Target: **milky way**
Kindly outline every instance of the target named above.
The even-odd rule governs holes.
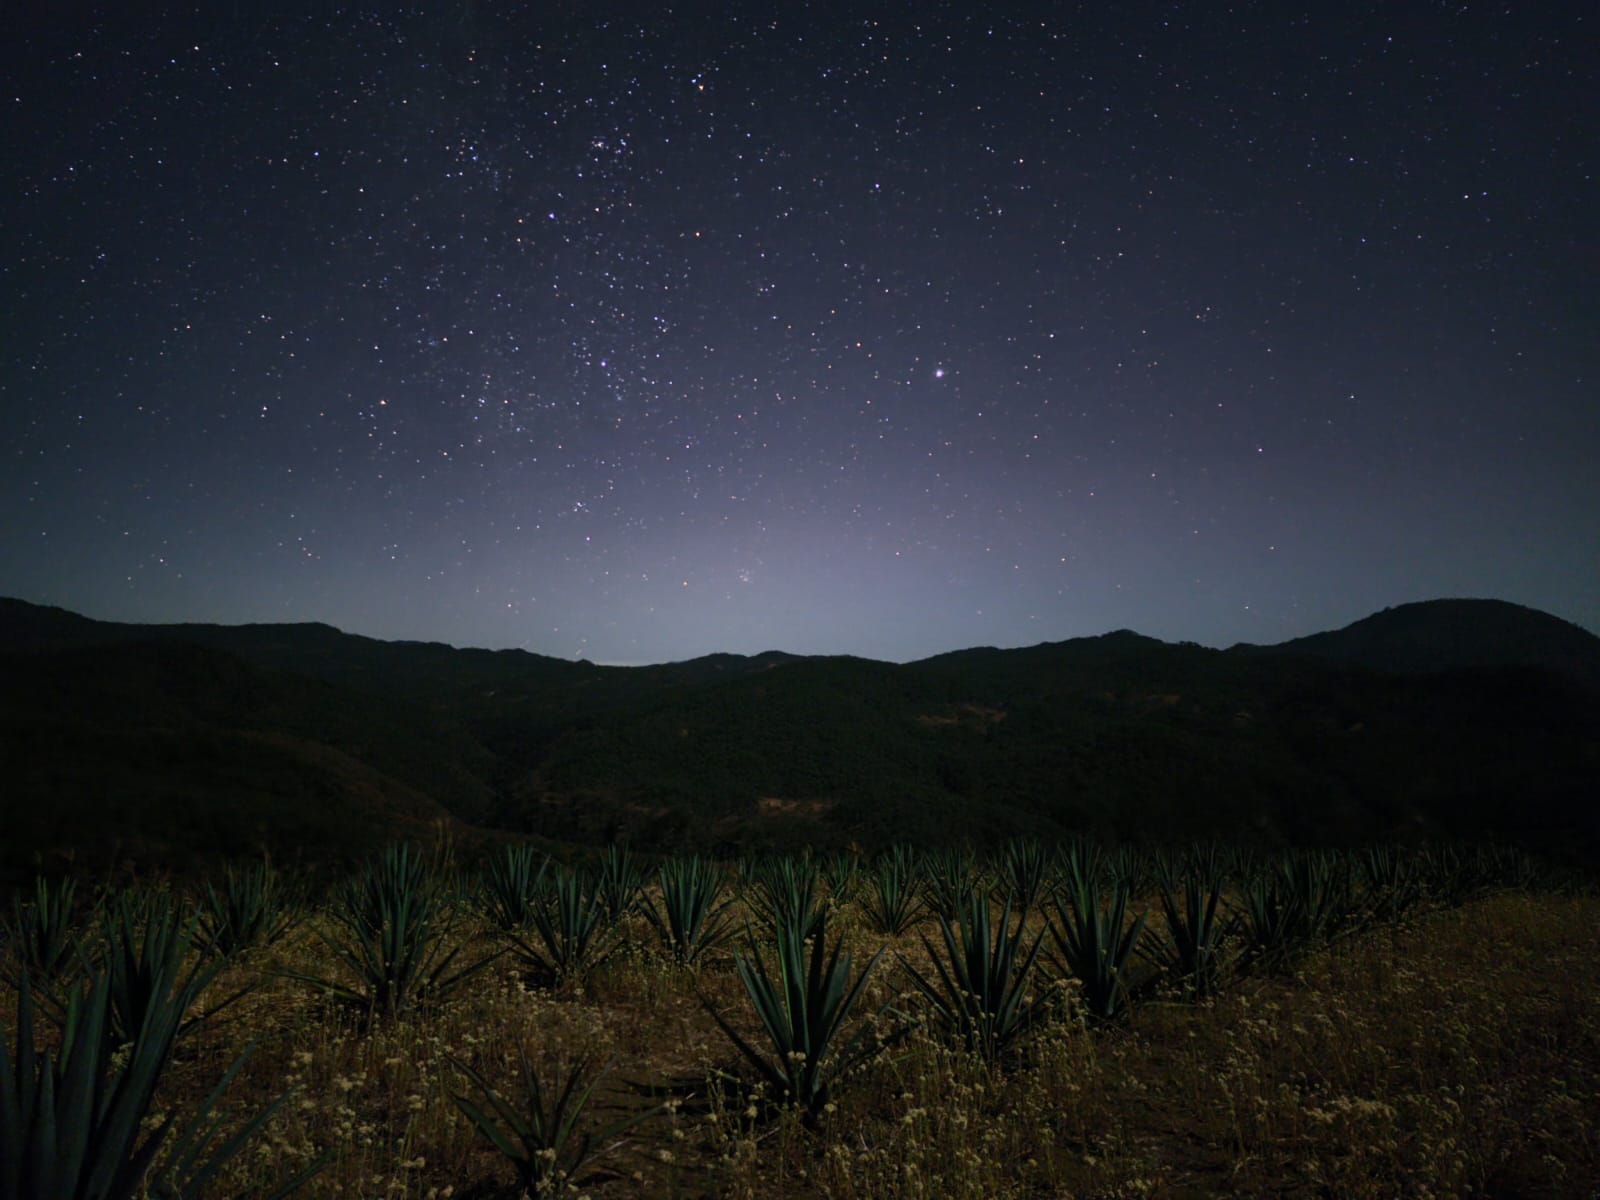
[[[1596,396],[1594,28],[1552,6],[1505,14],[1472,6],[1040,6],[1032,18],[917,4],[877,20],[834,8],[685,10],[455,4],[418,12],[321,5],[313,17],[219,14],[24,20],[5,48],[0,211],[0,419],[8,465],[0,481],[0,591],[114,620],[327,621],[350,631],[635,663],[768,648],[906,659],[973,644],[1018,645],[1131,627],[1166,639],[1274,641],[1346,623],[1385,605],[1435,596],[1497,595],[1597,627],[1600,598],[1600,397]]]

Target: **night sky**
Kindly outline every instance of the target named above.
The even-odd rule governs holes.
[[[971,645],[1024,645],[1129,627],[1168,640],[1271,642],[1346,624],[1387,605],[1440,596],[1495,596],[1600,628],[1600,347],[1595,23],[1573,6],[1416,4],[1266,4],[894,5],[874,20],[859,6],[513,4],[209,6],[200,14],[51,17],[9,4],[0,71],[0,593],[126,621],[326,621],[351,632],[635,663],[771,649],[904,660]]]

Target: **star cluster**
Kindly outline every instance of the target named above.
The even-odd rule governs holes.
[[[206,10],[181,16],[25,17],[6,50],[0,219],[0,407],[8,466],[0,479],[0,591],[114,620],[327,621],[354,632],[637,662],[773,648],[906,659],[973,644],[1018,645],[1127,627],[1170,639],[1274,641],[1345,623],[1387,604],[1441,595],[1495,595],[1595,626],[1600,588],[1600,405],[1596,401],[1594,38],[1580,15],[1456,6],[1131,5],[902,7],[874,18],[837,5],[674,10],[625,6],[345,6],[303,17]]]

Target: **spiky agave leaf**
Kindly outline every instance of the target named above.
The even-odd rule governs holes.
[[[1028,913],[1049,889],[1056,866],[1054,852],[1037,838],[1025,837],[1009,840],[1002,851],[995,869],[997,897],[1014,901],[1019,913]]]
[[[266,861],[242,869],[227,866],[220,887],[209,881],[200,896],[199,912],[201,940],[209,951],[229,959],[250,948],[271,946],[287,935],[297,923],[298,915],[281,879]]]
[[[480,904],[497,927],[505,932],[530,925],[534,909],[543,903],[547,892],[548,856],[540,855],[530,845],[504,845],[501,853],[490,860],[479,883],[477,891]]]
[[[281,1098],[226,1142],[213,1146],[218,1120],[212,1113],[240,1067],[237,1061],[181,1128],[172,1114],[151,1128],[148,1111],[199,986],[192,978],[173,992],[158,992],[129,1043],[118,1047],[109,1035],[114,987],[105,968],[92,968],[88,977],[65,1001],[58,1044],[40,1053],[35,1047],[34,998],[26,975],[18,988],[15,1050],[8,1046],[4,1022],[0,1020],[0,1200],[128,1200],[140,1194],[163,1146],[172,1135],[171,1150],[149,1184],[152,1195],[194,1199],[281,1104]],[[310,1176],[303,1172],[273,1194],[280,1197]]]
[[[961,905],[972,884],[976,868],[976,857],[970,848],[960,847],[931,851],[923,859],[924,895],[928,908],[937,915],[949,920],[956,920]]]
[[[1256,865],[1241,883],[1241,930],[1245,933],[1247,958],[1251,964],[1273,970],[1282,969],[1310,948],[1354,927],[1361,908],[1355,896],[1348,860],[1325,852],[1289,850]]]
[[[850,976],[851,956],[843,950],[842,936],[827,950],[825,916],[813,935],[807,938],[796,924],[780,926],[776,931],[773,964],[770,970],[747,930],[747,953],[735,955],[737,972],[773,1052],[769,1055],[753,1046],[704,998],[703,1005],[737,1049],[785,1104],[802,1108],[813,1121],[827,1102],[834,1081],[879,1050],[863,1038],[864,1025],[845,1038],[843,1028],[884,952],[881,947],[852,983]]]
[[[1013,1047],[1051,1005],[1051,996],[1030,994],[1028,982],[1045,935],[1043,927],[1026,945],[1024,913],[1018,913],[1016,927],[1011,929],[1012,902],[1007,896],[998,926],[992,922],[988,899],[983,890],[971,889],[959,907],[959,929],[941,914],[938,919],[944,952],[942,956],[925,935],[921,939],[936,972],[936,981],[923,976],[903,955],[897,956],[917,989],[930,1004],[936,1022],[985,1059],[994,1060]]]
[[[1110,880],[1110,901],[1102,906],[1100,899],[1103,860],[1097,851],[1079,848],[1065,857],[1064,905],[1060,895],[1053,897],[1048,917],[1053,949],[1049,956],[1061,975],[1078,979],[1089,1015],[1107,1022],[1125,1015],[1132,996],[1144,981],[1144,973],[1135,968],[1134,953],[1145,927],[1145,913],[1128,922],[1127,911],[1132,889],[1126,874]]]
[[[816,862],[808,857],[785,856],[765,862],[755,874],[753,886],[746,896],[759,924],[770,933],[785,924],[797,924],[808,937],[822,921],[822,908],[819,890],[821,872]]]
[[[218,1142],[223,1126],[223,1114],[214,1111],[254,1047],[254,1042],[248,1045],[201,1104],[192,1120],[173,1138],[150,1183],[150,1195],[161,1200],[202,1200],[215,1195],[211,1185],[227,1162],[236,1156],[299,1088],[295,1084],[243,1124],[228,1139]],[[271,1192],[259,1196],[252,1188],[249,1200],[281,1200],[318,1174],[334,1154],[331,1147],[298,1172],[278,1184]]]
[[[912,848],[897,844],[878,860],[871,874],[870,885],[858,901],[869,924],[876,932],[890,936],[898,936],[916,924],[926,909],[922,894],[923,873],[920,861]]]
[[[636,909],[641,903],[645,880],[644,872],[638,861],[628,848],[612,845],[600,861],[596,875],[595,890],[608,924],[614,925]]]
[[[31,902],[24,903],[20,892],[12,897],[12,911],[9,918],[0,917],[0,930],[20,965],[35,979],[51,980],[68,972],[75,962],[75,919],[76,881],[68,877],[53,885],[44,875],[35,878]]]
[[[530,913],[530,925],[537,943],[517,932],[507,933],[514,954],[552,982],[562,982],[578,978],[603,961],[616,948],[605,906],[592,881],[581,871],[565,867],[557,872],[546,893],[543,903],[535,906]]]
[[[1298,946],[1297,931],[1304,925],[1297,911],[1298,901],[1277,873],[1264,868],[1245,878],[1240,885],[1240,929],[1245,938],[1245,958],[1247,965],[1274,970],[1286,964]]]
[[[35,1049],[33,994],[25,975],[17,995],[16,1050],[7,1048],[3,1021],[0,1025],[0,1200],[34,1200],[37,1196],[63,1200],[94,1196],[128,1197],[136,1192],[169,1130],[170,1120],[147,1134],[140,1128],[177,1035],[182,1010],[171,1003],[151,1013],[120,1070],[113,1068],[108,1036],[111,990],[104,975],[98,973],[67,997],[59,1045],[40,1054]]]
[[[1228,878],[1224,855],[1214,843],[1195,847],[1176,860],[1166,855],[1156,855],[1153,867],[1164,924],[1163,934],[1146,938],[1139,947],[1146,959],[1173,976],[1190,999],[1201,1000],[1213,995],[1221,983],[1229,941],[1238,923],[1238,916],[1222,902]]]
[[[847,903],[856,889],[861,873],[860,858],[854,852],[840,851],[829,855],[823,859],[821,866],[822,875],[828,889],[830,899],[836,904]]]
[[[721,872],[710,862],[692,857],[670,860],[661,866],[658,876],[661,898],[660,906],[647,902],[642,909],[675,959],[685,966],[693,965],[701,956],[728,939],[734,931],[726,913],[734,901],[723,896],[724,882]]]
[[[1136,895],[1144,891],[1148,878],[1149,860],[1144,850],[1137,846],[1124,843],[1107,852],[1102,852],[1101,860],[1112,884],[1125,884],[1130,894]]]
[[[333,955],[354,975],[355,983],[297,972],[284,972],[285,976],[311,983],[341,1002],[365,1011],[369,1018],[378,1015],[392,1018],[414,1005],[439,998],[499,957],[503,950],[456,969],[454,965],[464,946],[450,943],[455,921],[455,909],[421,858],[412,854],[409,846],[391,847],[342,888],[328,914],[337,928],[333,933],[318,929],[318,935]]]
[[[1420,903],[1424,892],[1422,876],[1415,859],[1398,847],[1381,845],[1367,848],[1361,855],[1359,861],[1363,905],[1366,921],[1371,924],[1395,924]]]
[[[107,904],[95,957],[110,987],[111,1003],[107,1033],[113,1047],[132,1041],[150,1010],[174,997],[189,996],[186,1011],[224,968],[226,960],[203,947],[192,954],[199,928],[198,917],[184,915],[168,892],[158,890],[143,892],[122,892]],[[177,1029],[181,1038],[202,1022],[246,995],[255,985],[249,984],[202,1011],[187,1012]]]
[[[477,1097],[456,1092],[451,1098],[484,1138],[512,1163],[524,1194],[541,1195],[566,1184],[579,1185],[595,1181],[596,1175],[579,1173],[618,1146],[613,1140],[662,1109],[656,1106],[599,1129],[580,1129],[580,1122],[599,1077],[584,1080],[593,1073],[593,1062],[580,1056],[549,1087],[529,1058],[525,1047],[519,1047],[522,1090],[515,1102],[496,1090],[483,1075],[452,1054],[451,1059],[476,1089]]]
[[[1356,923],[1359,907],[1354,895],[1352,864],[1350,858],[1337,852],[1308,850],[1292,853],[1284,857],[1280,867],[1289,874],[1290,886],[1297,892],[1302,925],[1297,934],[1306,945],[1333,939],[1349,931]]]

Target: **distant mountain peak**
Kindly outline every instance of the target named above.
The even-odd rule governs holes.
[[[1600,638],[1579,626],[1539,610],[1497,599],[1451,598],[1406,603],[1381,610],[1338,630],[1319,633],[1269,646],[1240,644],[1229,651],[1244,654],[1288,654],[1347,662],[1397,673],[1419,673],[1478,667],[1530,667],[1551,670],[1600,691]]]

